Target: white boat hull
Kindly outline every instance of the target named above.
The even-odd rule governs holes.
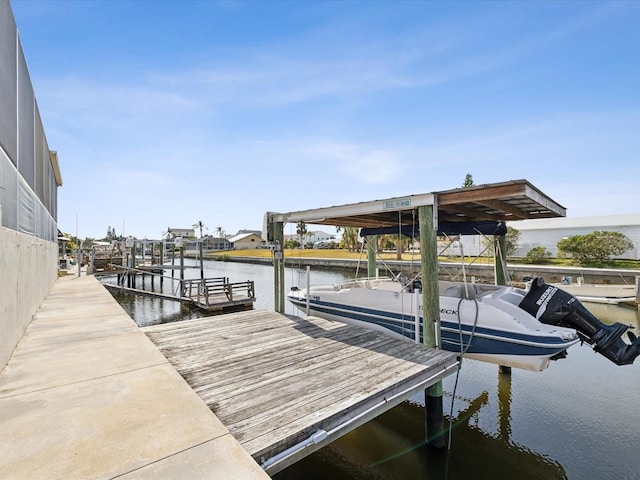
[[[464,296],[474,297],[468,299],[440,294],[440,326],[441,338],[437,339],[439,347],[451,351],[463,353],[465,357],[515,368],[539,371],[547,368],[551,359],[579,341],[575,330],[541,323],[513,303],[523,296],[525,292],[509,287],[498,287],[486,286],[490,289],[476,295],[465,292]],[[341,286],[316,287],[309,290],[309,314],[380,331],[392,337],[423,341],[422,294],[405,290],[398,282],[390,280],[368,280],[363,283],[352,282]],[[289,292],[288,300],[303,311],[307,309],[307,290]],[[444,286],[460,285],[448,282]],[[508,293],[517,297],[508,299]]]

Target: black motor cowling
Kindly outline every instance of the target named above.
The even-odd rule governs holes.
[[[520,304],[521,308],[535,317],[542,323],[576,329],[582,340],[594,346],[594,350],[619,365],[632,364],[637,356],[640,355],[640,340],[631,331],[627,332],[630,327],[620,323],[609,325],[603,323],[586,309],[574,296],[552,285],[546,284],[542,278],[535,278],[532,282],[530,290]],[[626,343],[621,337],[626,332],[631,343]]]

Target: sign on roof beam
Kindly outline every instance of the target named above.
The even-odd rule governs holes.
[[[308,223],[323,221],[328,218],[350,217],[375,214],[397,210],[405,210],[421,206],[434,205],[435,197],[433,193],[400,197],[394,197],[386,199],[323,208],[278,214],[274,214],[272,218],[274,222],[295,223],[301,221]],[[395,207],[397,201],[399,206]]]

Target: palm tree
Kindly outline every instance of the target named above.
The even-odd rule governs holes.
[[[349,251],[353,251],[357,250],[357,245],[358,227],[336,227],[336,232],[340,232],[344,230],[342,237],[342,241],[345,247],[347,247]]]
[[[308,231],[305,222],[301,221],[297,223],[296,230],[296,234],[299,236],[301,245],[304,246],[303,239],[304,236],[307,235]]]
[[[225,232],[222,226],[218,226],[215,231],[217,235],[217,238],[221,238],[223,237]]]
[[[166,231],[162,233],[162,236],[167,240],[173,239],[174,235],[171,228],[169,227],[167,227]]]
[[[207,229],[207,228],[201,220],[200,220],[192,225],[192,227],[195,229],[199,229],[200,233],[200,238],[204,237],[203,236],[203,229]]]

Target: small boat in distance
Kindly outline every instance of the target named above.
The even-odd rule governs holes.
[[[631,364],[640,353],[640,340],[622,324],[606,325],[602,323],[569,294],[537,278],[532,281],[529,291],[514,287],[443,281],[439,281],[440,323],[441,337],[438,341],[439,348],[460,353],[465,357],[510,367],[538,371],[546,369],[552,359],[564,358],[568,348],[582,341],[593,345],[594,349],[618,365]],[[422,286],[420,280],[404,281],[397,277],[356,279],[335,285],[309,287],[305,289],[292,288],[287,297],[292,304],[311,315],[361,326],[393,336],[421,342],[423,337]],[[624,332],[628,333],[630,344],[621,339]]]

